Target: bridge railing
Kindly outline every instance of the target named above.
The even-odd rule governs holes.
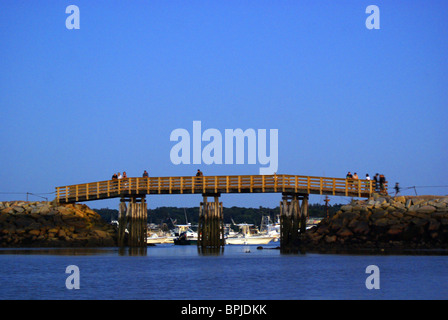
[[[238,193],[291,192],[314,194],[342,195],[349,196],[365,197],[370,195],[376,190],[373,181],[357,179],[334,178],[290,175],[282,175],[250,175],[228,176],[210,176],[154,177],[142,178],[144,177],[110,180],[60,187],[56,187],[56,196],[59,202],[69,202],[102,199],[134,194],[209,193]],[[385,186],[387,191],[387,183]]]

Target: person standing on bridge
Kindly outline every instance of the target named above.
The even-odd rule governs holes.
[[[367,179],[366,186],[366,190],[370,190],[370,181],[371,179],[368,173],[367,172],[365,179],[366,181]]]
[[[400,190],[399,184],[397,181],[394,188],[395,190],[395,196],[397,196],[399,194]]]
[[[203,174],[198,168],[196,175],[197,178],[195,179],[197,180],[196,182],[200,187],[202,184],[202,180],[203,182],[202,176],[203,178]]]
[[[350,189],[351,191],[353,184],[353,176],[350,171],[349,171],[346,176],[347,182]]]
[[[379,175],[377,172],[376,175],[374,177],[374,187],[376,192],[380,191],[379,190]]]
[[[112,181],[112,185],[113,189],[118,189],[118,174],[120,173],[116,174],[118,173],[114,173],[112,177],[113,183]]]
[[[382,173],[379,178],[380,188],[380,192],[383,193],[387,193],[385,189],[386,178],[385,177]]]
[[[358,190],[359,185],[358,180],[359,178],[356,172],[353,174],[354,183],[355,181],[354,186],[355,191],[357,188]]]
[[[120,188],[120,179],[121,181],[123,177],[122,176],[120,172],[118,172],[118,178],[117,185],[116,187],[118,191]]]
[[[147,171],[145,169],[144,172],[142,176],[142,177],[147,178],[149,176]]]
[[[124,180],[124,184],[123,183],[124,187],[128,187],[128,183],[126,182],[125,181],[127,181],[127,175],[125,171],[123,173],[122,179]]]

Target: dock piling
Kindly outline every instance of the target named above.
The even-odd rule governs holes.
[[[301,235],[303,235],[306,231],[306,223],[308,212],[308,194],[283,193],[282,201],[280,203],[280,249],[281,253],[296,253],[299,251]]]
[[[144,197],[131,197],[127,199],[123,197],[120,202],[119,211],[119,222],[118,243],[120,247],[125,246],[126,238],[128,247],[146,247],[147,245],[146,241],[147,233],[147,204]],[[126,201],[129,204],[126,206]],[[126,235],[126,230],[129,233]]]
[[[203,202],[200,202],[198,228],[198,241],[197,243],[199,251],[207,252],[217,250],[223,250],[225,243],[224,235],[223,212],[222,202],[219,202],[219,194],[213,194],[211,195],[203,194]],[[209,196],[214,196],[214,202],[208,202],[207,197]]]

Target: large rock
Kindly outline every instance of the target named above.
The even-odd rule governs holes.
[[[368,222],[364,221],[359,221],[353,229],[354,233],[364,235],[366,235],[370,232],[370,228]]]
[[[424,206],[423,206],[417,209],[418,214],[419,213],[422,213],[429,214],[436,211],[436,208],[432,206],[428,205]]]
[[[374,225],[377,227],[384,227],[388,225],[389,223],[388,219],[386,218],[382,218],[378,219],[374,221]]]
[[[337,235],[340,237],[351,237],[353,235],[353,231],[352,233],[348,228],[345,227],[341,229],[337,232]]]
[[[58,205],[53,203],[41,202],[3,202],[0,209],[0,246],[27,246],[105,246],[115,246],[115,229],[111,227],[103,221],[99,215],[84,205]]]
[[[429,222],[428,231],[437,231],[440,227],[441,224],[436,220],[432,218],[433,219],[429,219]]]
[[[405,228],[405,225],[401,224],[394,224],[396,225],[392,225],[387,232],[387,234],[394,236],[401,235]]]

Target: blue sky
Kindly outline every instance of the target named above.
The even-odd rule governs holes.
[[[448,85],[448,3],[441,1],[264,1],[150,1],[33,1],[3,0],[0,5],[0,147],[2,151],[0,173],[0,192],[52,193],[56,186],[106,180],[116,171],[126,171],[129,176],[140,176],[145,169],[153,176],[193,175],[198,168],[208,175],[243,174],[258,174],[260,165],[173,165],[170,159],[170,133],[179,127],[191,131],[194,119],[201,121],[203,129],[275,129],[279,130],[278,173],[340,177],[351,171],[362,175],[383,172],[391,183],[400,182],[401,186],[447,186]],[[225,206],[277,206],[281,197],[277,195],[226,195],[222,197]],[[150,196],[148,206],[197,206],[201,198],[197,196]],[[73,3],[80,8],[80,30],[67,30],[65,8]],[[368,30],[365,25],[367,5],[376,4],[380,10],[380,30]],[[419,188],[419,194],[448,194],[448,188]],[[93,207],[118,207],[118,200],[89,203]],[[24,199],[25,195],[0,194],[0,200]],[[313,197],[311,201],[322,202],[322,197]],[[335,198],[331,203],[347,201]]]

